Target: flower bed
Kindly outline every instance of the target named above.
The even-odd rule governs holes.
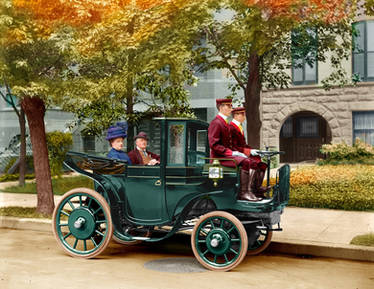
[[[291,172],[291,179],[290,198],[289,205],[301,207],[318,208],[324,208],[350,210],[374,210],[374,166],[370,165],[327,165],[323,166],[314,166],[298,169]]]

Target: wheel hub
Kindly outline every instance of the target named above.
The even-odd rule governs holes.
[[[84,208],[78,208],[71,212],[70,216],[69,217],[68,224],[70,231],[72,235],[79,239],[87,239],[91,237],[94,233],[96,228],[96,221],[94,216],[88,209]]]
[[[229,250],[230,246],[230,238],[228,234],[222,229],[220,228],[216,228],[218,229],[214,229],[207,235],[206,242],[209,251],[216,255],[222,255],[226,253]]]

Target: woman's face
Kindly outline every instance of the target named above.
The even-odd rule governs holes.
[[[124,139],[120,137],[118,138],[116,138],[111,141],[111,145],[114,149],[118,150],[122,150],[123,148],[124,143]]]

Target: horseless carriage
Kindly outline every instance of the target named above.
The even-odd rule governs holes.
[[[73,152],[68,153],[64,163],[71,169],[94,180],[96,190],[85,188],[76,188],[66,193],[59,202],[54,210],[52,223],[54,235],[61,246],[69,255],[87,258],[92,258],[103,252],[113,237],[116,242],[129,245],[141,242],[156,242],[167,238],[180,231],[191,231],[191,244],[195,257],[205,267],[212,270],[226,271],[234,268],[248,255],[256,254],[264,250],[269,244],[274,230],[280,230],[280,216],[289,199],[289,165],[285,165],[278,169],[275,185],[271,188],[268,198],[258,202],[237,201],[237,194],[240,187],[240,177],[239,168],[234,169],[220,166],[218,159],[209,159],[209,147],[207,135],[208,124],[202,121],[187,119],[155,118],[151,129],[159,135],[154,140],[159,143],[161,162],[156,166],[129,165],[123,161],[94,156]],[[261,151],[262,156],[266,157],[269,165],[270,157],[280,152]],[[268,167],[268,183],[270,166]]]

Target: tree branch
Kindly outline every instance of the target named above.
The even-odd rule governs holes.
[[[4,83],[7,90],[7,95],[11,96],[9,98],[9,100],[0,90],[0,93],[5,102],[11,105],[18,117],[18,118],[20,117],[20,113],[15,104],[9,87],[4,78]]]
[[[206,32],[212,41],[212,42],[216,48],[216,52],[217,51],[219,55],[226,64],[226,65],[230,72],[233,76],[239,85],[243,90],[246,90],[246,86],[245,86],[244,82],[242,82],[237,74],[233,68],[228,61],[229,59],[220,48],[219,45],[218,40],[216,36],[215,31],[214,32],[212,27],[211,30],[212,28],[211,32],[207,27]]]

